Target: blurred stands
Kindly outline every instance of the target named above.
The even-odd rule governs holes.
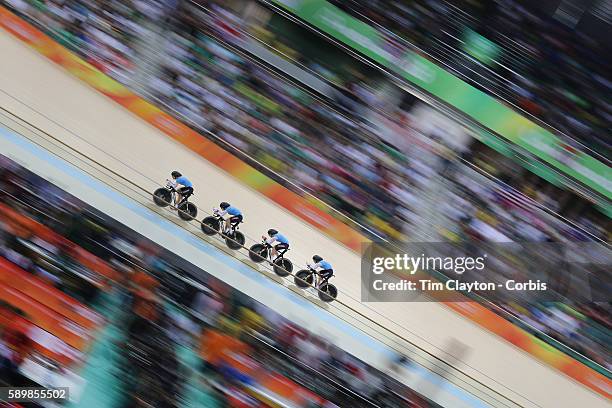
[[[410,2],[377,0],[365,2],[352,0],[345,1],[331,0],[333,4],[355,17],[373,25],[383,32],[395,34],[405,43],[418,48],[442,62],[453,72],[484,91],[500,97],[582,143],[609,160],[611,143],[609,124],[612,119],[612,108],[608,96],[612,92],[610,51],[597,39],[570,28],[538,9],[536,5],[514,0],[492,1],[465,1],[423,0]],[[494,44],[494,56],[480,59],[469,49],[469,35],[480,35]]]
[[[0,301],[0,340],[3,358],[1,381],[14,385],[29,386],[45,385],[50,381],[60,385],[72,387],[74,394],[78,395],[82,389],[82,380],[74,371],[83,365],[90,349],[105,321],[101,314],[96,311],[101,292],[107,291],[111,280],[117,278],[114,269],[107,263],[56,231],[51,226],[58,227],[60,218],[66,216],[54,206],[53,189],[39,184],[0,156]],[[42,200],[38,194],[50,194]]]
[[[422,135],[408,113],[397,110],[385,112],[387,119],[406,130],[415,142],[410,151],[401,150],[380,137],[373,125],[361,119],[369,108],[370,97],[365,86],[355,83],[339,105],[319,99],[280,79],[212,38],[218,38],[231,42],[239,35],[243,22],[228,10],[213,5],[213,13],[187,5],[162,23],[165,41],[155,44],[154,52],[164,56],[156,62],[146,58],[148,52],[133,56],[132,61],[138,68],[153,74],[139,87],[148,91],[147,96],[205,135],[211,132],[238,152],[241,157],[291,188],[296,184],[367,228],[362,231],[396,241],[413,239],[462,241],[474,238],[486,242],[511,241],[551,242],[599,239],[609,242],[609,220],[604,217],[592,218],[591,214],[573,219],[581,228],[576,228],[542,211],[543,206],[557,212],[563,210],[554,189],[544,192],[541,183],[527,180],[517,190],[506,184],[476,175],[457,160],[457,154],[495,173],[495,165],[480,152],[464,151],[453,152],[436,134]],[[609,370],[610,357],[606,351],[610,333],[610,316],[607,306],[577,304],[566,307],[503,303],[494,310],[571,354],[565,343]],[[68,43],[69,47],[85,57],[94,60],[100,46],[88,39],[87,28],[99,10],[90,8],[91,17],[80,24],[82,40],[91,45],[84,48],[77,43]],[[415,235],[416,226],[423,222],[433,223],[427,235]],[[426,207],[435,207],[442,216],[434,220],[420,210]],[[425,194],[434,183],[445,191],[432,199]],[[558,321],[571,321],[572,330],[559,330]],[[115,22],[115,31],[130,31],[119,23]],[[64,2],[63,9],[76,7],[74,2]],[[19,8],[33,18],[31,7]],[[42,7],[38,12],[51,13]],[[70,25],[70,18],[62,24]]]
[[[133,2],[131,6],[119,1],[110,2],[92,1],[84,5],[73,1],[70,8],[61,2],[27,2],[20,0],[15,0],[8,2],[18,9],[28,8],[29,12],[44,25],[49,27],[57,32],[57,40],[63,44],[76,44],[84,51],[96,49],[95,57],[87,60],[102,71],[115,77],[127,78],[134,73],[134,66],[132,60],[134,56],[134,39],[136,35],[146,35],[139,23],[142,11],[136,5],[146,5],[146,2]],[[121,26],[122,30],[114,30],[115,26]]]

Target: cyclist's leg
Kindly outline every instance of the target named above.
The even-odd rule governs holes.
[[[235,217],[231,216],[226,219],[225,224],[226,233],[230,233],[234,227],[234,218]]]
[[[185,187],[182,187],[176,190],[177,196],[176,206],[178,207],[181,203],[182,204],[185,199]]]
[[[224,230],[226,235],[228,234],[232,231],[233,223],[232,221],[233,217],[228,217],[223,219],[224,221]]]
[[[274,260],[275,260],[281,257],[287,252],[289,248],[289,244],[280,243],[273,247],[273,256]]]
[[[178,205],[179,205],[187,201],[187,200],[193,193],[193,188],[191,187],[183,187],[179,189],[178,190],[178,191],[180,199]]]
[[[271,248],[271,258],[274,260],[276,260],[278,256],[278,248],[280,244],[276,245]]]
[[[326,269],[319,272],[320,279],[319,286],[319,287],[323,285],[324,284],[328,283],[328,281],[333,275],[333,270],[329,269]]]
[[[241,215],[235,215],[237,216],[232,216],[230,219],[230,224],[233,229],[236,229],[240,222],[242,222],[243,218],[243,216]]]

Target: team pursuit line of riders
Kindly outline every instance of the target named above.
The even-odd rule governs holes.
[[[244,220],[241,210],[227,202],[221,202],[218,208],[214,208],[212,216],[205,217],[201,222],[202,231],[209,236],[220,234],[225,238],[226,245],[231,249],[236,250],[243,248],[245,243],[245,237],[239,230],[239,226]],[[187,199],[195,193],[192,182],[178,171],[172,171],[171,178],[167,180],[166,186],[156,189],[153,195],[154,203],[161,207],[171,206],[178,211],[179,217],[187,222],[197,218],[197,207]],[[252,261],[259,263],[266,261],[271,264],[275,273],[283,277],[290,275],[293,269],[293,263],[283,255],[290,249],[289,240],[275,229],[271,228],[262,237],[262,242],[252,245],[249,249],[249,256]],[[314,263],[307,263],[307,269],[298,271],[294,277],[294,281],[297,286],[303,288],[314,286],[317,290],[320,299],[326,302],[333,301],[337,296],[337,288],[328,282],[333,275],[333,269],[331,264],[318,255],[314,255],[312,259]]]

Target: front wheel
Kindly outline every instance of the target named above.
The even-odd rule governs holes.
[[[156,205],[162,207],[164,207],[169,206],[172,200],[172,194],[168,189],[164,188],[159,188],[154,192],[153,196],[153,200]]]
[[[325,283],[319,287],[318,294],[320,299],[324,302],[331,302],[337,298],[338,293],[337,289],[333,284]]]
[[[202,220],[201,227],[202,230],[206,235],[210,236],[214,235],[218,233],[220,229],[220,223],[219,219],[213,216],[207,216]]]
[[[312,285],[314,280],[314,277],[312,272],[308,270],[301,270],[297,272],[295,276],[294,281],[297,286],[301,288],[306,288]]]
[[[274,262],[273,268],[275,273],[279,276],[284,277],[289,275],[292,271],[293,267],[292,262],[288,259],[284,258],[280,258],[275,261]]]
[[[250,247],[249,251],[249,255],[250,259],[254,262],[259,263],[263,262],[268,256],[268,252],[266,247],[262,244],[255,244]]]
[[[189,202],[184,202],[178,206],[178,213],[180,218],[185,221],[189,221],[194,220],[197,215],[197,208],[193,203]]]

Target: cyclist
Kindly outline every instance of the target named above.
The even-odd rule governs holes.
[[[267,244],[272,246],[272,258],[277,259],[275,258],[279,255],[279,251],[284,250],[283,255],[289,248],[289,242],[287,238],[274,229],[268,229],[268,239],[264,236],[261,238],[265,239]],[[275,245],[272,245],[277,242],[279,242]]]
[[[323,259],[320,255],[314,255],[312,258],[315,263],[313,264],[309,264],[309,267],[317,271],[318,275],[320,276],[320,280],[319,285],[320,286],[325,283],[327,283],[329,279],[333,276],[333,269],[331,264]]]
[[[187,200],[188,197],[192,195],[194,191],[192,183],[184,176],[178,171],[172,171],[171,176],[175,183],[182,186],[176,189],[178,195],[177,206],[181,204],[182,202]]]
[[[220,211],[215,209],[215,214],[223,218],[225,225],[225,235],[229,234],[231,232],[231,228],[236,228],[239,223],[243,221],[243,216],[241,211],[237,208],[233,206],[226,202],[220,202]],[[229,215],[229,217],[225,218],[226,215]]]

